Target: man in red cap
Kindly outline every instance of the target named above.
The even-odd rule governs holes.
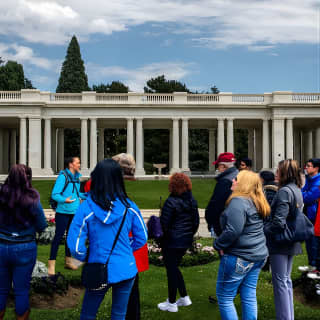
[[[233,153],[227,152],[219,154],[219,155],[217,160],[212,163],[217,166],[220,173],[216,178],[217,182],[212,196],[205,211],[205,216],[208,226],[209,231],[213,234],[213,230],[218,237],[221,233],[220,221],[220,216],[225,208],[225,203],[231,194],[232,179],[235,179],[239,172],[235,166],[236,159]]]

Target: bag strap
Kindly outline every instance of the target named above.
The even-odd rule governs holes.
[[[126,206],[125,212],[122,219],[121,224],[119,228],[113,243],[113,245],[108,258],[106,264],[107,266],[109,262],[109,261],[116,244],[120,234],[126,217],[128,210],[128,209]]]
[[[295,201],[294,206],[295,210],[297,208],[301,210],[300,207],[299,205],[298,207],[298,203],[295,192],[294,191],[291,187],[288,186],[290,185],[285,186],[292,192],[294,197],[294,203]]]
[[[62,195],[66,189],[70,181],[69,181],[67,173],[66,173],[64,169],[62,172],[66,180],[65,179],[65,183],[63,189],[60,194]]]

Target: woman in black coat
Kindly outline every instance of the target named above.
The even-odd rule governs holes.
[[[176,173],[171,178],[169,184],[170,195],[164,204],[160,219],[164,234],[161,244],[164,262],[167,271],[168,287],[168,299],[164,302],[158,304],[158,308],[163,311],[178,312],[178,306],[187,306],[192,304],[191,300],[187,293],[183,277],[178,267],[182,259],[188,248],[192,246],[193,237],[199,226],[199,216],[197,202],[193,197],[191,192],[192,184],[189,177],[182,173]],[[178,290],[181,297],[176,301],[176,296]]]

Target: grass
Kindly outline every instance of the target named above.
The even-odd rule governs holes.
[[[215,294],[215,282],[217,275],[219,262],[216,261],[207,265],[186,268],[182,268],[182,272],[184,276],[189,294],[193,302],[192,306],[185,308],[180,308],[178,313],[173,313],[162,312],[157,309],[157,303],[164,301],[167,297],[167,286],[165,269],[160,267],[150,266],[150,270],[140,274],[141,313],[142,313],[141,319],[173,320],[203,320],[220,319],[218,308],[217,304],[210,304],[207,296]],[[259,319],[268,320],[275,319],[273,296],[271,281],[271,277],[269,273],[262,272],[260,276],[257,291]],[[57,310],[37,310],[33,309],[31,319],[44,320],[74,320],[79,318],[81,307],[81,300],[75,309]],[[313,309],[295,300],[295,320],[315,320],[320,319],[320,309]],[[111,292],[108,292],[100,308],[97,320],[103,320],[110,319],[111,296]],[[76,275],[80,276],[80,270],[72,271],[63,269],[64,260],[63,259],[64,249],[61,245],[57,262],[57,270],[67,276]],[[302,255],[294,258],[294,265],[292,275],[293,279],[299,277],[297,270],[297,266],[306,263],[306,256]],[[38,259],[44,262],[47,262],[50,246],[38,246]],[[13,309],[9,308],[6,320],[14,319]],[[240,312],[240,301],[238,296],[235,301],[239,314]],[[212,243],[210,239],[201,240],[206,244]]]
[[[129,196],[133,201],[135,201],[140,209],[150,209],[159,208],[160,201],[160,197],[162,197],[162,204],[168,196],[168,180],[140,181],[126,181],[126,189]],[[193,194],[198,203],[199,208],[205,208],[212,194],[215,183],[215,179],[192,179],[193,189]],[[49,204],[48,201],[55,181],[44,180],[42,181],[33,181],[33,185],[40,193],[41,203],[44,208],[49,208]]]

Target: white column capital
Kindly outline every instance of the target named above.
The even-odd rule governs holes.
[[[141,121],[145,118],[141,117],[136,117],[135,118],[137,121]]]
[[[133,121],[134,119],[134,117],[126,117],[126,120],[129,121]]]
[[[227,118],[223,117],[217,117],[217,119],[216,117],[217,121],[223,121]]]
[[[180,117],[172,117],[171,119],[174,121],[179,121],[180,119]]]
[[[80,120],[88,120],[88,117],[80,117]]]
[[[90,119],[89,117],[90,121],[97,121],[98,119],[98,117],[90,117]]]
[[[233,117],[227,117],[226,120],[229,121],[234,121],[236,119]]]
[[[52,117],[46,116],[42,117],[43,120],[52,120]]]
[[[181,120],[183,121],[187,121],[191,119],[187,117],[186,117],[182,117]]]

